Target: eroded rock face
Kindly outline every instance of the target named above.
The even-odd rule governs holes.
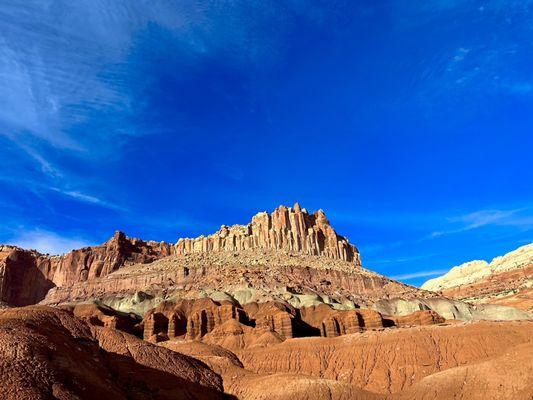
[[[357,265],[361,265],[359,254],[355,246],[349,243],[347,239],[337,234],[330,224],[322,209],[311,215],[297,203],[292,207],[279,206],[272,214],[263,212],[254,216],[251,223],[247,225],[222,226],[220,230],[215,234],[194,239],[180,239],[176,245],[176,254],[202,253],[226,251],[235,252],[251,249],[270,249],[319,256],[324,256],[332,259],[353,262]]]
[[[69,310],[78,318],[87,322],[91,325],[109,328],[126,332],[136,336],[142,337],[138,318],[133,314],[120,313],[109,307],[93,303],[81,303],[70,307],[64,306],[62,308]]]
[[[198,341],[177,337],[154,345],[119,330],[88,324],[68,311],[39,306],[6,309],[0,312],[0,398],[8,400],[31,399],[130,399],[137,400],[160,399],[321,400],[378,399],[382,400],[467,398],[477,400],[529,400],[533,395],[531,380],[533,376],[531,322],[480,322],[379,330],[369,330],[337,337],[289,338],[284,340],[275,332],[261,332],[232,318],[218,325]],[[262,306],[257,304],[248,307],[250,315],[284,311],[292,315],[293,309],[273,304]],[[195,304],[180,305],[188,312],[214,306],[205,299]],[[162,304],[158,311],[165,313],[175,309],[177,304]],[[79,308],[77,312],[82,318],[95,312],[92,308]],[[329,313],[321,306],[313,311],[324,316]]]
[[[153,342],[160,342],[173,339],[196,340],[205,340],[210,343],[224,346],[233,351],[253,345],[258,346],[276,343],[296,337],[320,336],[333,337],[393,326],[431,325],[444,322],[444,318],[432,311],[421,311],[399,318],[384,316],[377,311],[368,309],[346,310],[337,310],[325,304],[297,309],[287,304],[275,302],[251,303],[242,306],[226,301],[217,302],[208,298],[193,300],[180,300],[176,302],[165,302],[146,313],[143,320],[144,328],[144,339]]]
[[[422,326],[429,325],[440,324],[445,322],[445,318],[440,315],[434,311],[430,310],[420,310],[404,316],[398,316],[393,318],[394,324],[401,327],[406,326]]]
[[[267,340],[252,329],[234,320],[230,319],[202,338],[202,342],[176,339],[160,343],[164,347],[200,359],[222,376],[225,391],[245,400],[268,399],[334,400],[347,399],[453,399],[465,397],[479,400],[530,399],[533,393],[530,383],[533,373],[533,363],[529,355],[533,344],[529,332],[531,322],[485,322],[446,324],[430,326],[368,331],[334,338],[325,337]],[[432,320],[435,316],[432,312],[422,311],[404,319],[410,323],[414,320]],[[314,313],[323,313],[327,310],[315,309]]]
[[[303,375],[282,373],[260,374],[244,369],[236,354],[219,345],[195,341],[174,340],[160,343],[160,345],[183,354],[189,355],[202,361],[223,377],[224,390],[228,393],[234,395],[240,400],[300,400],[371,400],[383,399],[381,396],[359,389],[354,385],[340,382],[335,380],[312,377]],[[258,337],[256,344],[260,341]]]
[[[419,298],[403,299],[399,298],[389,299],[382,299],[373,304],[372,308],[381,313],[386,315],[400,317],[405,316],[423,310],[431,310],[448,320],[460,320],[464,321],[481,320],[524,320],[533,319],[533,314],[513,307],[501,306],[493,304],[481,304],[475,305],[456,300],[436,297],[423,299]]]
[[[75,283],[105,276],[125,265],[148,263],[172,254],[172,246],[164,242],[146,242],[140,239],[134,238],[128,238],[124,233],[117,231],[113,237],[101,246],[90,247],[73,251],[62,256],[56,257],[55,262],[56,266],[52,280],[57,286],[69,286]]]
[[[445,399],[455,399],[459,398],[470,399],[491,400],[514,399],[528,399],[533,398],[533,389],[531,385],[531,379],[533,379],[533,364],[530,359],[533,351],[533,344],[529,342],[524,344],[508,348],[505,353],[493,358],[455,367],[427,376],[405,391],[394,397],[403,400],[418,399],[422,400]]]

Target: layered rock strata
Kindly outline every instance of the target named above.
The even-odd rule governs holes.
[[[468,398],[483,399],[529,399],[533,392],[530,382],[533,375],[533,363],[529,354],[533,344],[531,334],[532,323],[528,321],[499,323],[482,321],[468,324],[452,324],[445,326],[429,326],[378,331],[365,331],[361,333],[330,338],[315,337],[291,339],[268,346],[255,346],[238,352],[239,359],[245,368],[259,374],[289,373],[306,375],[315,378],[332,379],[384,396],[380,398],[394,399],[399,397],[407,399],[447,399],[460,398],[462,385],[469,386]],[[433,382],[438,382],[437,374],[472,365],[468,372],[475,373],[475,365],[506,356],[510,358],[506,364],[510,369],[504,377],[487,374],[471,376],[463,372],[457,377],[449,381],[452,394],[448,395],[446,389],[440,394],[423,384],[426,377],[435,376]],[[522,348],[523,356],[514,359],[521,360],[523,364],[513,364],[509,362],[515,354],[514,348]],[[485,383],[494,380],[497,384],[477,386],[477,393],[475,384],[482,376]],[[411,397],[401,393],[411,389],[421,392]],[[496,389],[499,385],[500,389],[493,392],[484,390],[488,387]],[[439,388],[444,389],[446,382],[439,382]],[[429,391],[422,395],[423,388]],[[414,389],[420,383],[419,389]]]
[[[180,239],[176,245],[176,254],[204,253],[225,251],[236,252],[252,249],[266,249],[279,250],[317,256],[322,256],[336,260],[340,260],[352,262],[359,266],[361,265],[358,249],[345,238],[337,234],[330,224],[324,212],[320,210],[311,215],[297,203],[292,207],[279,206],[271,215],[266,212],[256,214],[249,225],[222,226],[220,230],[215,234],[194,239]]]
[[[201,253],[172,256],[149,264],[125,267],[105,277],[70,286],[52,288],[43,304],[57,304],[70,301],[84,301],[92,299],[100,299],[115,308],[125,311],[135,311],[135,306],[128,308],[127,303],[139,292],[145,292],[155,299],[192,298],[221,295],[244,304],[251,302],[286,301],[297,308],[327,302],[346,308],[353,308],[357,305],[364,306],[382,298],[438,296],[433,293],[424,291],[392,280],[362,268],[355,268],[352,262],[333,260],[322,257],[297,254],[287,254],[272,250],[244,250],[238,253]],[[124,299],[121,304],[113,299]]]

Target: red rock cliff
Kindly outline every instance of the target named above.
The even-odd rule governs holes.
[[[60,256],[45,255],[32,250],[25,250],[12,246],[0,246],[0,300],[14,306],[23,306],[37,303],[44,298],[49,289],[56,286],[68,286],[95,278],[105,276],[124,265],[139,263],[148,263],[172,254],[173,247],[165,242],[145,242],[139,239],[125,237],[123,232],[116,232],[112,238],[102,245],[78,249]]]

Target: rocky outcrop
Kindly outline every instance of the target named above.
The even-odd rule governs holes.
[[[87,322],[92,325],[109,328],[126,332],[138,336],[142,337],[139,325],[139,319],[133,314],[120,313],[107,306],[93,303],[83,303],[68,307],[62,307],[71,311],[76,317]]]
[[[453,268],[443,276],[429,280],[422,285],[422,289],[437,291],[448,297],[475,303],[491,303],[516,307],[526,311],[533,311],[533,244],[528,244],[504,255],[493,259],[490,263],[483,261],[472,261]]]
[[[111,239],[102,245],[75,250],[62,256],[52,258],[55,266],[53,275],[51,279],[56,286],[69,286],[78,282],[82,282],[107,275],[126,265],[149,263],[172,254],[172,246],[167,243],[163,242],[144,241],[136,238],[129,238],[123,233],[118,230]]]
[[[256,214],[249,225],[222,226],[220,230],[215,234],[194,239],[180,239],[176,245],[176,254],[183,254],[218,252],[223,251],[236,252],[252,249],[265,249],[278,250],[325,257],[337,260],[353,262],[357,265],[361,265],[358,249],[345,238],[337,234],[330,224],[324,212],[320,210],[310,215],[305,208],[303,210],[297,202],[293,207],[280,206],[271,214],[264,212]]]
[[[364,329],[368,329],[383,328],[383,318],[378,312],[371,310],[351,310],[347,311],[336,311],[321,322],[321,336],[328,337],[335,337],[347,334],[357,333]]]
[[[468,285],[479,281],[489,276],[512,270],[527,268],[533,264],[533,244],[528,244],[506,254],[495,258],[489,263],[482,260],[471,261],[452,268],[450,271],[440,277],[428,280],[421,287],[426,290],[439,291],[454,287]]]
[[[445,318],[440,315],[434,311],[430,310],[420,310],[404,316],[398,316],[393,318],[394,324],[399,327],[412,326],[421,326],[439,324],[445,322]]]
[[[159,305],[145,314],[143,319],[144,329],[144,340],[159,341],[165,339],[180,337],[188,339],[199,339],[227,320],[234,319],[238,321],[244,320],[246,317],[244,310],[229,302],[216,302],[209,298],[201,298],[203,299],[190,300],[184,299],[177,302],[164,302]]]

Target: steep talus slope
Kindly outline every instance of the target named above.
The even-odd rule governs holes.
[[[222,392],[222,383],[219,375],[197,360],[148,343],[126,334],[108,329],[91,327],[66,311],[39,306],[9,309],[0,312],[0,398],[8,400],[15,399],[39,400],[52,398],[63,399],[187,399],[191,398],[206,399],[227,398]]]
[[[422,285],[422,289],[441,292],[444,296],[476,303],[491,303],[516,307],[528,311],[533,311],[533,244],[528,244],[504,255],[493,259],[490,264],[485,261],[472,261],[453,268],[443,276],[429,280]]]

